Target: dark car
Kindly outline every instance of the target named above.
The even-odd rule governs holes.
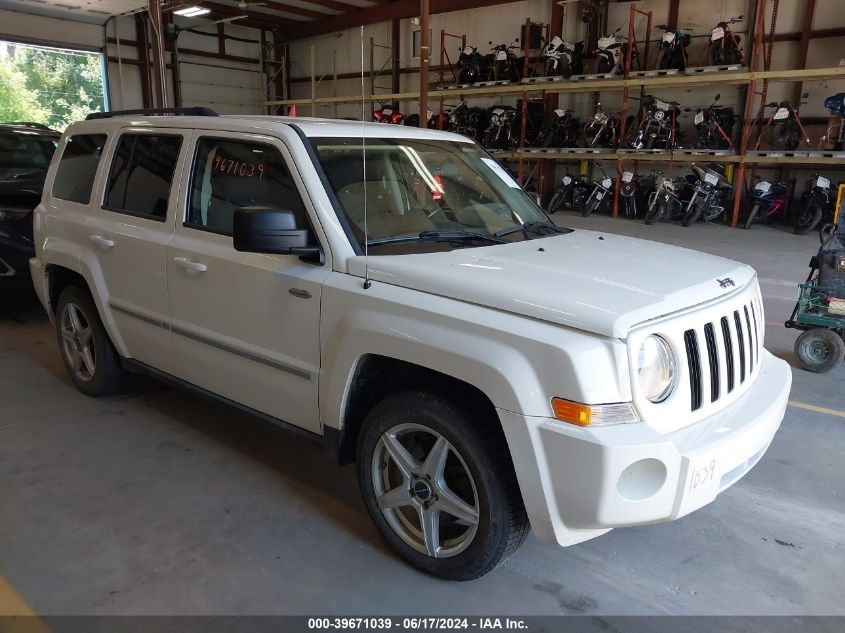
[[[34,255],[32,211],[39,204],[48,167],[60,137],[60,133],[43,125],[35,123],[0,123],[0,287],[30,283],[28,260]]]

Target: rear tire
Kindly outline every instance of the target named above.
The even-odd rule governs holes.
[[[760,205],[758,204],[754,204],[749,212],[744,224],[744,229],[748,230],[752,226],[759,211]]]
[[[554,214],[563,206],[564,196],[563,192],[557,191],[553,196],[549,203],[547,210],[548,214]]]
[[[845,341],[835,332],[825,328],[815,328],[804,332],[796,340],[794,348],[800,363],[806,370],[816,373],[822,373],[830,371],[839,365],[845,356]]]
[[[527,534],[529,526],[507,445],[499,429],[491,428],[499,420],[479,418],[440,395],[423,391],[408,391],[388,396],[371,410],[364,422],[357,448],[359,483],[369,514],[387,543],[412,565],[434,576],[455,581],[476,579],[491,571],[520,546]],[[450,509],[462,514],[451,514]]]
[[[598,207],[602,201],[593,196],[587,203],[583,208],[581,213],[583,217],[589,217]]]
[[[76,286],[69,286],[62,291],[56,306],[56,329],[62,360],[76,387],[85,394],[95,397],[113,395],[121,392],[125,381],[126,373],[121,364],[119,355],[112,343],[103,325],[94,302],[88,291]]]
[[[823,211],[821,207],[817,205],[812,205],[806,212],[798,215],[793,226],[794,233],[800,235],[804,235],[814,230],[821,220],[822,219]]]

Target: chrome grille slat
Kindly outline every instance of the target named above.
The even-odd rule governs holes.
[[[734,388],[734,353],[731,333],[727,317],[721,317],[721,325],[725,351],[727,382],[727,389],[728,393],[732,392]]]
[[[697,337],[695,330],[689,329],[684,334],[684,339],[687,356],[689,373],[691,402],[691,410],[698,410],[702,406],[701,362],[699,352]]]
[[[710,371],[710,401],[715,402],[720,397],[720,371],[716,345],[716,338],[713,323],[707,323],[704,327],[705,340],[707,348],[707,352]]]
[[[747,305],[743,307],[745,318],[749,352],[749,375],[753,374],[756,344],[755,340],[753,337],[751,322]]]
[[[739,354],[740,364],[740,384],[744,383],[745,379],[746,360],[744,336],[739,312],[736,309],[733,314],[735,323]]]

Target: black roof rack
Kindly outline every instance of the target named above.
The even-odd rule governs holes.
[[[90,113],[85,120],[90,120],[110,118],[121,116],[138,115],[150,116],[173,115],[196,116],[210,116],[214,117],[219,116],[214,110],[206,107],[187,107],[183,108],[169,108],[120,110],[105,112],[98,112]]]
[[[22,127],[30,127],[35,128],[46,131],[56,131],[51,128],[43,124],[34,122],[11,122],[7,123],[3,123],[3,125],[15,126]]]

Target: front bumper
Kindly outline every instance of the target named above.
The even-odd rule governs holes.
[[[35,254],[34,244],[29,237],[21,233],[17,223],[0,223],[0,284],[15,282],[30,283],[29,261]]]
[[[791,385],[791,371],[787,363],[764,351],[760,372],[753,386],[733,404],[710,417],[672,433],[662,435],[644,423],[593,428],[582,428],[548,418],[528,417],[499,410],[532,527],[540,538],[563,545],[571,545],[597,536],[615,527],[672,521],[713,501],[717,495],[740,479],[759,461],[771,442],[783,418]]]

